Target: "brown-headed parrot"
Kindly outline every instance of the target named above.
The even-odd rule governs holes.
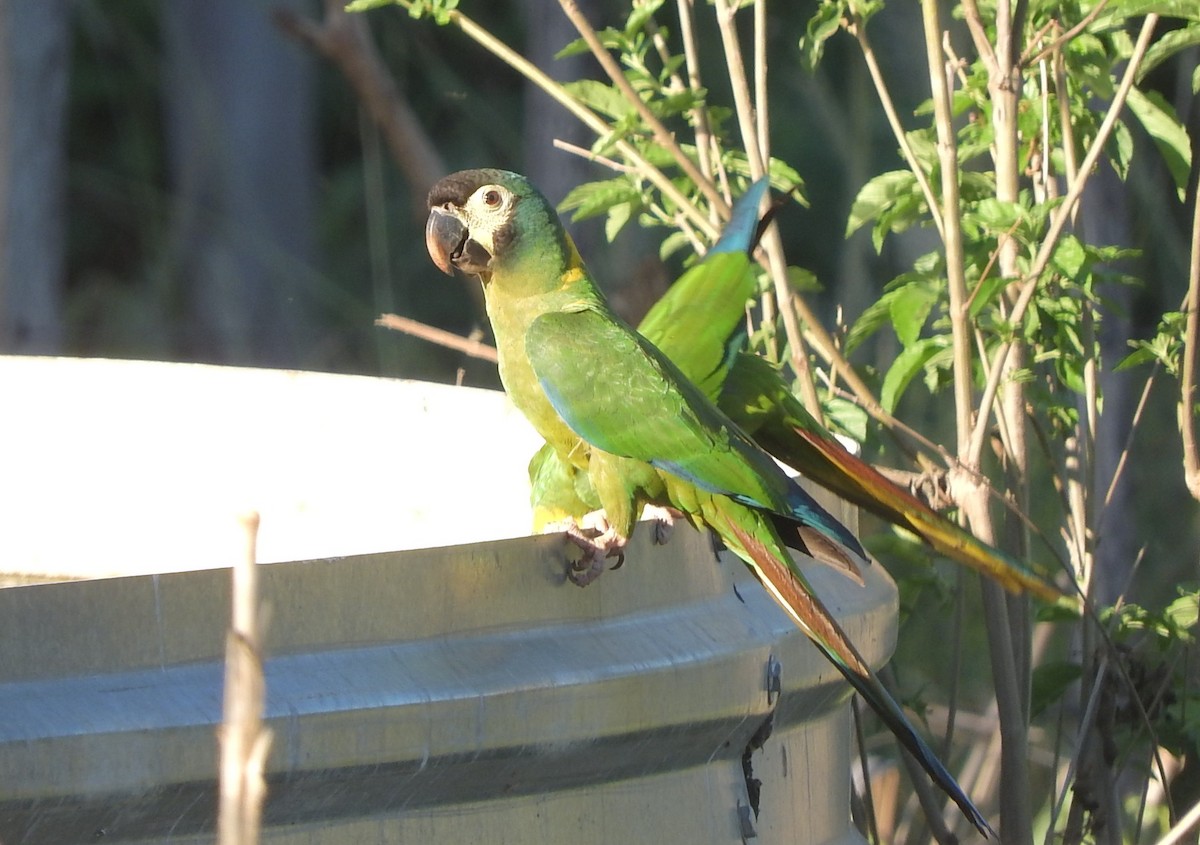
[[[1011,592],[1025,591],[1053,604],[1066,598],[1047,578],[1013,557],[982,542],[848,450],[810,414],[792,392],[777,366],[745,349],[745,309],[757,290],[750,253],[760,228],[758,210],[767,183],[759,181],[739,199],[719,241],[656,302],[638,326],[638,331],[662,352],[763,449],[801,475],[876,516],[922,538],[934,551],[987,576]],[[559,462],[553,449],[546,445],[530,461],[530,475],[536,529],[582,517],[598,507],[585,474]]]
[[[661,352],[613,313],[549,202],[523,176],[507,171],[486,169],[456,172],[435,184],[428,196],[427,248],[436,265],[449,274],[455,269],[480,278],[498,352],[500,377],[510,398],[563,461],[586,473],[608,523],[592,544],[591,556],[598,560],[620,553],[646,504],[669,507],[714,533],[753,570],[764,586],[982,833],[994,835],[988,823],[933,753],[813,591],[787,550],[787,544],[804,545],[799,528],[851,559],[866,560],[859,542],[805,492]]]

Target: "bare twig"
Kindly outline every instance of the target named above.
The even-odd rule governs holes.
[[[317,22],[284,8],[274,9],[273,16],[277,26],[284,32],[333,62],[341,71],[382,133],[393,157],[409,184],[415,186],[413,214],[422,221],[426,214],[423,190],[446,173],[445,164],[421,122],[386,68],[371,39],[363,16],[345,13],[343,0],[325,0],[325,16],[323,22]]]
[[[878,63],[874,49],[868,38],[865,25],[856,20],[847,25],[850,32],[857,40],[877,95],[895,139],[910,170],[916,179],[924,197],[934,224],[941,238],[946,238],[942,214],[927,173],[918,161],[902,125],[890,92]]]
[[[257,845],[265,796],[264,768],[271,734],[262,724],[265,696],[257,577],[256,548],[259,514],[251,513],[243,521],[247,539],[246,556],[233,567],[232,608],[232,625],[227,637],[226,652],[223,723],[220,732],[220,785],[218,831],[218,845]]]
[[[564,12],[588,45],[601,67],[651,130],[657,142],[669,151],[676,162],[690,180],[694,182],[713,206],[717,208],[721,217],[727,220],[730,209],[724,198],[706,173],[702,173],[695,163],[686,155],[673,136],[633,88],[616,61],[603,45],[594,29],[573,0],[558,0]]]
[[[447,331],[395,314],[382,314],[375,320],[375,325],[402,332],[445,347],[450,348],[476,358],[493,362],[498,362],[497,352],[495,348],[476,340],[465,338]]]
[[[800,383],[802,398],[810,413],[821,420],[822,414],[808,360],[807,347],[797,319],[797,312],[813,332],[819,333],[827,344],[829,353],[840,357],[835,345],[800,297],[792,295],[787,275],[787,264],[777,224],[772,222],[765,232],[761,243],[766,255],[766,265],[772,279],[775,303],[765,297],[763,303],[764,319],[770,318],[776,308],[782,318],[790,352],[790,361]],[[764,137],[760,136],[759,123],[755,116],[754,97],[751,91],[741,50],[735,19],[737,9],[729,5],[728,0],[715,0],[714,8],[721,35],[738,122],[752,177],[758,179],[768,175],[769,160]],[[757,74],[765,74],[765,69],[756,69]],[[866,387],[859,380],[854,386]]]
[[[694,25],[693,0],[676,0],[680,26],[680,33],[683,44],[688,77],[688,85],[694,91],[702,91],[702,83]],[[707,174],[713,174],[710,152],[712,137],[706,104],[701,102],[694,107],[692,115],[698,163],[702,171]]]
[[[949,89],[941,47],[941,27],[937,5],[933,0],[923,0],[922,4],[928,72],[931,84],[937,134],[937,147],[943,176],[941,205],[944,228],[945,261],[949,290],[949,305],[952,333],[955,414],[958,443],[957,453],[960,461],[966,456],[973,408],[971,392],[972,376],[972,356],[962,234],[960,222],[958,178],[959,168]]]
[[[601,138],[611,137],[611,129],[605,121],[568,92],[564,87],[476,22],[456,9],[447,13],[448,21],[477,43],[499,58],[546,93]],[[714,241],[719,235],[719,227],[703,215],[699,210],[660,169],[649,163],[631,143],[623,139],[615,139],[612,144],[633,166],[665,196],[671,199],[699,230]],[[404,9],[411,8],[410,0],[396,0]]]
[[[1032,56],[1022,55],[1020,62],[1021,66],[1030,66],[1044,59],[1048,54],[1060,51],[1063,46],[1086,29],[1089,24],[1103,11],[1108,4],[1108,0],[1100,0],[1079,22],[1061,35],[1044,48]],[[1030,45],[1038,42],[1034,41]]]
[[[1200,801],[1187,812],[1179,822],[1175,825],[1155,845],[1175,845],[1191,832],[1192,832],[1200,821]]]
[[[900,748],[900,758],[905,768],[914,793],[921,807],[931,835],[939,845],[954,845],[958,840],[946,823],[939,805],[945,798],[932,784],[925,775],[917,761],[907,750]],[[889,686],[895,689],[896,683],[894,673],[890,666],[884,666],[879,672],[880,678]]]
[[[1200,188],[1193,198],[1193,213],[1188,293],[1185,307],[1187,312],[1180,389],[1180,418],[1184,457],[1185,480],[1189,491],[1195,499],[1200,500],[1200,448],[1197,443],[1195,419],[1195,396],[1197,356],[1200,351]]]
[[[963,0],[962,10],[975,46],[990,74],[994,72],[997,66],[997,58],[992,43],[988,40],[987,33],[975,0]]]
[[[580,157],[590,162],[599,164],[616,172],[625,174],[636,173],[636,169],[608,157],[596,153],[591,150],[561,139],[555,138],[552,143],[556,148]]]

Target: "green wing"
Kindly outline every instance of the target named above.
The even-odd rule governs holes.
[[[644,317],[638,329],[715,403],[738,353],[745,345],[745,308],[756,289],[753,265],[745,252],[723,252],[709,255],[700,263],[686,271]]]
[[[652,345],[612,315],[589,309],[547,314],[535,319],[526,334],[526,354],[547,398],[567,425],[589,444],[605,452],[641,461],[686,481],[706,492],[720,494],[811,528],[865,560],[866,555],[855,537],[791,479]]]
[[[565,422],[584,440],[605,452],[642,461],[690,481],[706,491],[735,496],[762,508],[783,512],[786,507],[786,479],[761,452],[657,351],[613,316],[589,309],[547,314],[535,319],[526,334],[526,353],[548,399]]]
[[[757,445],[782,462],[854,504],[923,538],[935,551],[984,574],[1011,591],[1027,591],[1050,603],[1061,599],[1064,594],[1033,567],[982,542],[850,453],[805,410],[775,366],[755,354],[743,352],[745,334],[741,328],[746,303],[755,288],[753,269],[744,252],[712,255],[683,275],[653,307],[639,329],[715,402]]]

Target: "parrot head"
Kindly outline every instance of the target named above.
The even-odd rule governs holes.
[[[549,233],[556,233],[558,242],[564,235],[555,212],[548,202],[526,178],[513,172],[491,169],[457,171],[433,185],[428,196],[429,216],[426,227],[426,246],[433,261],[444,273],[453,274],[455,268],[468,275],[476,275],[487,283],[497,271],[502,271],[544,250],[537,249],[538,239]]]

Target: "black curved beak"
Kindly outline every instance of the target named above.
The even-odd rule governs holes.
[[[439,207],[431,208],[426,228],[426,244],[428,253],[435,264],[442,272],[453,275],[453,258],[459,254],[468,234],[468,230],[459,218],[451,212]]]
[[[432,260],[444,273],[452,275],[455,267],[470,275],[478,275],[489,270],[492,255],[477,242],[471,239],[469,230],[453,210],[440,206],[434,206],[430,211],[426,229],[426,246]]]

